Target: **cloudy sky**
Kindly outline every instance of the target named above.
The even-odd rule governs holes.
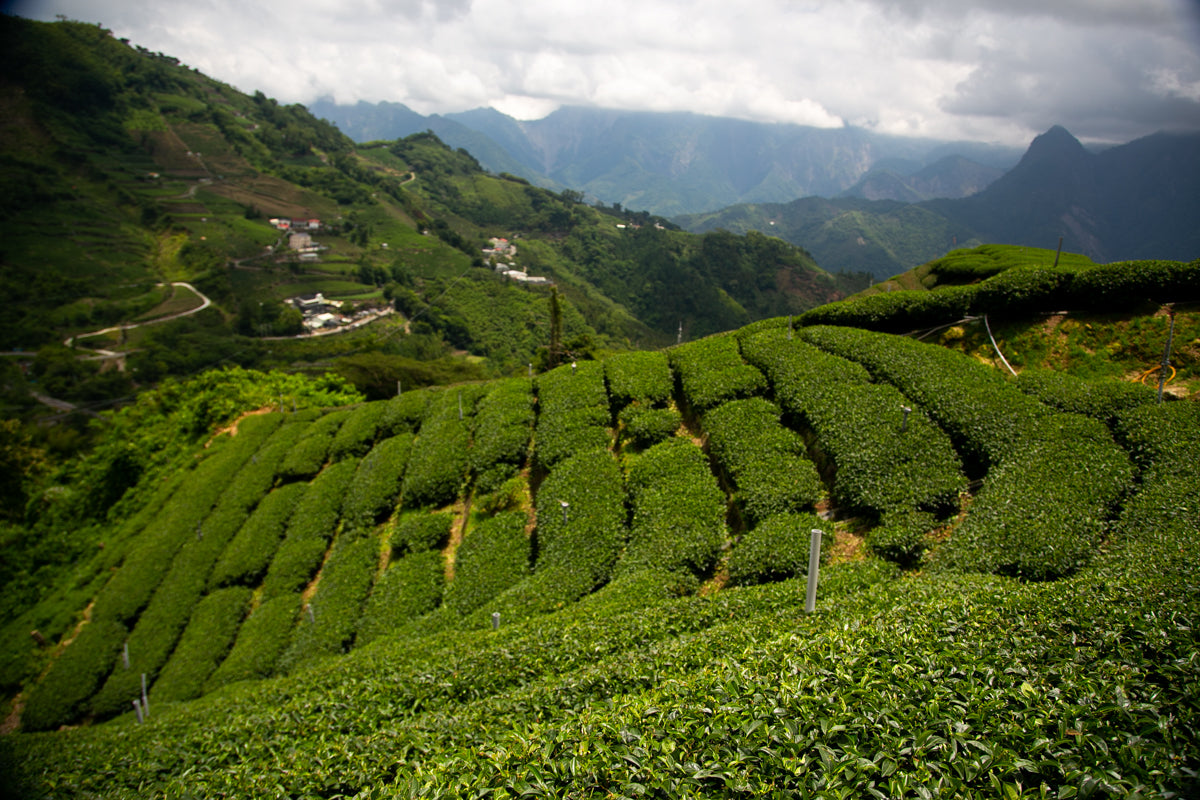
[[[887,133],[1022,144],[1056,123],[1087,141],[1123,142],[1159,130],[1200,130],[1200,2],[1191,0],[587,0],[214,0],[4,0],[5,11],[37,19],[69,18],[101,23],[121,38],[170,55],[246,92],[258,90],[289,104],[329,96],[339,102],[395,100],[425,114],[490,106],[520,119],[538,118],[564,104],[646,110],[672,110],[819,126],[856,125]]]

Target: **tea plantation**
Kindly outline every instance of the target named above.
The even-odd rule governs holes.
[[[201,450],[185,479],[140,486],[113,526],[114,556],[81,566],[74,585],[93,588],[86,612],[20,696],[20,732],[0,738],[0,777],[12,797],[54,797],[1193,797],[1200,794],[1200,408],[1193,399],[1159,403],[1152,388],[1030,372],[1017,381],[967,355],[897,335],[776,319],[668,349],[568,364],[534,377],[416,391],[348,408],[254,415]],[[811,530],[824,531],[817,610],[803,612]]]

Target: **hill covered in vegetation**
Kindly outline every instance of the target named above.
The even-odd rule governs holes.
[[[31,590],[7,601],[3,679],[22,731],[0,740],[0,773],[20,796],[118,796],[132,792],[315,796],[495,795],[658,796],[1188,796],[1197,790],[1200,671],[1196,671],[1200,434],[1196,402],[1123,380],[1027,367],[1015,378],[968,352],[843,324],[842,310],[816,325],[779,317],[669,348],[560,365],[537,375],[408,391],[391,399],[331,406],[348,387],[228,372],[131,406],[115,416],[140,438],[142,477],[71,534],[72,559],[32,537],[7,545],[10,580]],[[1199,262],[1095,265],[1003,269],[1001,249],[959,253],[936,270],[997,273],[972,284],[971,311],[1019,321],[1046,300],[1074,299],[1067,317],[1098,329],[1116,312],[1168,331],[1155,309],[1195,283]],[[72,480],[39,488],[37,514],[68,520],[121,464],[117,439]],[[817,611],[803,612],[811,531],[824,532]],[[896,292],[860,299],[881,328],[900,328],[914,315],[896,299],[889,315],[869,304]],[[1181,351],[1197,320],[1196,306],[1173,305]],[[1195,358],[1175,353],[1177,378],[1195,386]]]
[[[13,315],[0,333],[0,350],[28,354],[25,372],[11,366],[21,355],[5,357],[6,404],[26,409],[38,393],[94,411],[169,376],[185,377],[215,364],[321,371],[334,367],[373,398],[394,392],[397,380],[410,387],[466,378],[515,374],[531,362],[653,345],[733,328],[768,315],[796,313],[843,294],[851,285],[824,272],[799,248],[759,236],[691,236],[648,214],[587,206],[575,192],[552,193],[508,176],[486,173],[466,150],[453,151],[429,134],[359,146],[302,107],[236,91],[163,55],[116,39],[101,27],[72,22],[40,23],[0,16],[5,124],[0,131],[0,216],[5,228],[0,285]],[[350,333],[313,337],[292,300],[320,293],[334,317],[392,307],[401,312]],[[550,358],[552,284],[558,291],[560,351]],[[506,256],[492,256],[497,238],[513,243]]]

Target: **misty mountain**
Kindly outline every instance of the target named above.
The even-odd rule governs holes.
[[[399,137],[430,128],[449,145],[469,150],[488,170],[514,174],[545,186],[568,187],[603,202],[664,215],[704,212],[744,202],[784,202],[803,196],[835,196],[851,189],[874,169],[889,170],[918,195],[901,188],[890,194],[876,188],[862,196],[909,200],[942,196],[961,197],[985,186],[985,175],[995,177],[1018,160],[1014,149],[986,145],[886,136],[858,128],[823,129],[796,125],[761,123],[687,113],[634,112],[566,106],[540,120],[518,121],[490,108],[424,117],[397,103],[342,106],[321,100],[310,107],[315,115],[330,120],[355,141]],[[959,161],[940,162],[957,154]],[[961,166],[969,158],[974,169]]]
[[[899,200],[907,202],[916,202],[937,198],[959,198],[969,196],[982,190],[1004,174],[1004,170],[988,166],[958,155],[951,155],[944,158],[911,174],[904,174],[889,168],[873,169],[852,187],[840,193],[840,197],[855,197],[872,200]]]
[[[1065,129],[1057,126],[1036,138],[1014,168],[970,197],[904,203],[870,196],[918,195],[917,185],[884,170],[877,171],[844,196],[832,199],[805,198],[782,204],[743,204],[711,213],[676,217],[675,222],[694,232],[724,229],[734,232],[765,231],[805,248],[826,270],[867,272],[877,278],[889,277],[938,257],[952,249],[986,242],[1054,248],[1062,236],[1065,251],[1081,253],[1100,263],[1133,259],[1193,260],[1200,252],[1200,192],[1200,135],[1157,134],[1093,154]]]

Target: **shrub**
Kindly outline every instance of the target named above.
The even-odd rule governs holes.
[[[674,383],[668,359],[665,353],[656,351],[634,351],[613,355],[605,360],[604,366],[609,392],[614,408],[618,410],[632,403],[650,407],[661,407],[668,403],[673,393]]]
[[[268,599],[297,591],[305,586],[317,570],[336,531],[343,499],[358,466],[355,460],[347,460],[330,465],[314,479],[298,504],[289,522],[287,533],[275,557],[272,561],[263,584],[263,598]]]
[[[906,290],[881,293],[825,304],[802,314],[798,320],[801,326],[828,325],[868,328],[873,330],[899,333],[922,329],[962,319],[972,307],[977,289],[973,286],[949,286],[930,290]]]
[[[245,621],[238,632],[236,641],[231,651],[205,684],[204,691],[211,692],[220,687],[238,681],[267,678],[273,674],[278,660],[287,646],[300,609],[301,597],[300,593],[289,593],[263,602]]]
[[[402,486],[402,501],[406,508],[434,507],[450,503],[457,497],[467,472],[467,455],[470,439],[467,416],[471,408],[467,399],[460,400],[461,394],[448,391],[442,393],[432,407],[412,447]],[[463,419],[458,419],[461,406]]]
[[[402,479],[409,457],[414,437],[410,434],[401,434],[381,441],[362,459],[347,492],[342,511],[345,529],[352,531],[368,530],[383,518],[388,517],[398,503],[402,485]]]
[[[198,604],[178,644],[155,683],[151,694],[156,701],[182,701],[200,696],[206,682],[227,654],[238,632],[251,598],[251,590],[243,587],[228,587],[209,594]]]
[[[247,520],[227,547],[214,568],[207,587],[211,590],[221,586],[237,584],[255,587],[266,572],[283,536],[288,521],[308,489],[308,485],[304,483],[286,484],[267,495]]]
[[[607,580],[626,540],[625,488],[616,460],[605,450],[594,450],[573,456],[559,463],[539,488],[537,499],[537,572],[553,567],[561,571],[586,573],[587,578],[570,584],[586,584],[585,594]],[[565,500],[568,504],[565,523],[562,504]]]
[[[865,545],[876,554],[903,567],[914,567],[919,563],[927,547],[926,534],[933,530],[936,525],[936,518],[930,512],[902,511],[885,514],[879,525],[868,532],[865,537]]]
[[[679,377],[684,398],[694,411],[703,412],[727,401],[757,395],[766,388],[766,382],[760,370],[743,362],[739,354],[737,339],[731,334],[720,334],[672,348],[669,352],[670,365]]]
[[[489,394],[480,401],[474,422],[474,437],[469,456],[472,471],[477,475],[481,475],[501,464],[519,465],[523,463],[527,452],[535,416],[533,408],[533,395],[530,380],[517,378],[498,382]]]
[[[622,426],[622,434],[626,441],[638,447],[648,447],[670,438],[677,432],[682,423],[682,415],[673,408],[654,408],[638,404],[626,406],[618,415]]]
[[[420,428],[432,400],[444,390],[439,387],[406,392],[386,402],[385,410],[380,420],[378,433],[381,437],[392,436],[402,433],[415,433]]]
[[[367,601],[357,628],[354,646],[359,647],[383,636],[393,634],[418,617],[428,613],[439,605],[443,593],[444,575],[444,564],[441,553],[431,549],[409,554],[391,564],[377,581]]]
[[[330,458],[335,461],[350,457],[362,457],[370,450],[376,439],[388,406],[388,401],[377,401],[364,404],[354,408],[344,422],[338,429],[330,444],[329,451]]]
[[[1050,370],[1028,368],[1019,373],[1016,386],[1024,393],[1060,410],[1092,417],[1112,427],[1122,412],[1139,407],[1152,404],[1156,401],[1156,390],[1143,385],[1110,380],[1090,380]]]
[[[339,429],[352,413],[348,408],[329,412],[310,424],[303,439],[288,453],[279,472],[280,476],[286,480],[308,479],[318,474],[325,463],[333,440]]]
[[[700,576],[711,570],[725,541],[725,498],[709,468],[707,460],[699,447],[687,439],[675,438],[654,446],[636,458],[628,469],[627,481],[633,513],[628,546],[617,566],[615,575],[624,575],[641,569],[686,570]]]
[[[28,731],[47,731],[75,721],[85,709],[87,702],[118,661],[128,631],[122,624],[111,620],[97,620],[85,625],[75,639],[51,665],[44,677],[30,690],[21,719],[22,727]]]
[[[863,363],[873,374],[896,385],[948,432],[969,463],[986,468],[986,478],[965,519],[948,542],[932,554],[930,563],[949,568],[993,571],[1035,579],[1055,578],[1075,571],[1091,557],[1104,533],[1106,520],[1132,481],[1132,465],[1101,423],[1078,415],[1057,412],[1026,396],[992,370],[958,353],[905,339],[842,328],[813,328],[802,331],[805,339]]]
[[[821,483],[815,467],[804,454],[803,443],[799,436],[781,425],[779,409],[763,398],[749,398],[730,402],[708,412],[703,419],[710,453],[736,486],[735,499],[752,525],[778,513],[798,512],[813,505],[820,495]]]
[[[1069,288],[1072,307],[1100,311],[1131,309],[1146,303],[1176,302],[1200,299],[1200,259],[1188,263],[1172,261],[1129,261],[1096,266],[1076,272]]]
[[[611,419],[604,379],[604,368],[600,362],[586,361],[573,365],[564,365],[538,377],[538,415],[535,434],[535,456],[540,467],[545,470],[571,455],[591,449],[608,447],[610,440],[608,428]]]
[[[525,514],[518,512],[506,512],[482,522],[468,532],[456,551],[454,573],[454,578],[445,589],[443,604],[451,611],[464,615],[474,611],[503,591],[516,584],[529,574],[530,542],[525,532],[527,521]]]
[[[316,590],[308,605],[312,613],[303,615],[294,630],[292,642],[279,661],[277,671],[286,673],[295,670],[298,666],[321,656],[334,655],[348,651],[366,598],[371,588],[379,563],[379,544],[374,538],[351,540],[338,540],[322,570]]]
[[[448,542],[454,517],[451,513],[409,513],[404,515],[396,525],[391,542],[392,551],[398,555],[406,553],[417,553],[442,547]]]
[[[730,583],[734,585],[747,585],[784,580],[796,576],[807,574],[813,528],[822,530],[821,554],[823,559],[835,542],[833,527],[812,513],[798,514],[783,514],[772,516],[747,533],[731,552],[728,565]]]

